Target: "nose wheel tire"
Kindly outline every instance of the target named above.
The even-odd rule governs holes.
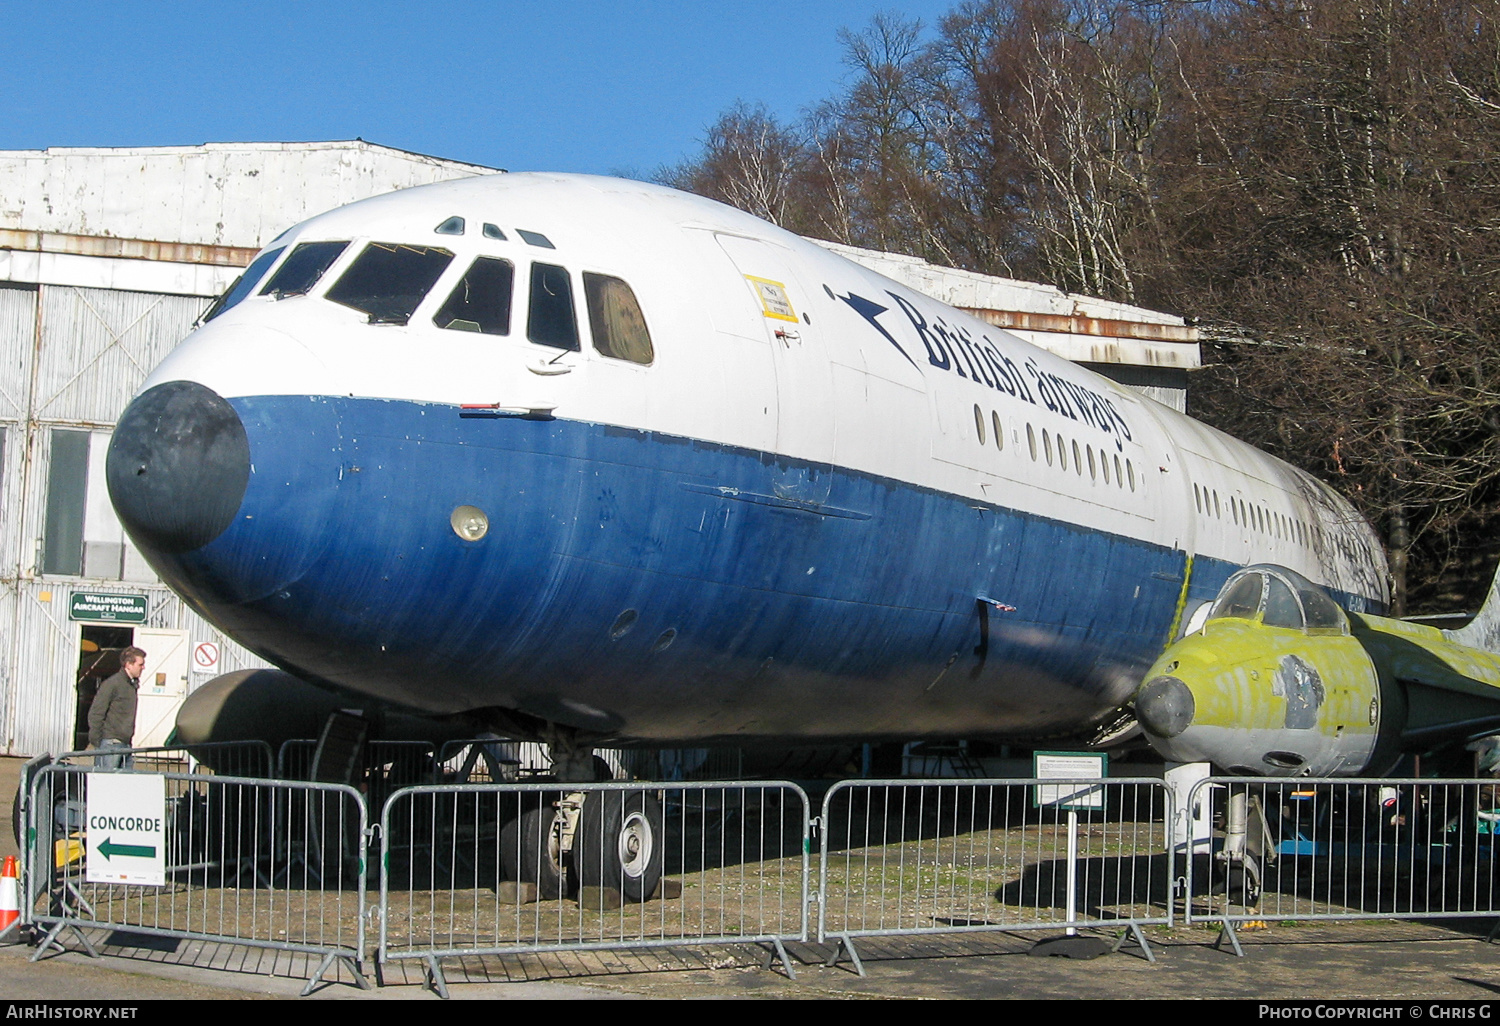
[[[580,885],[615,889],[627,903],[646,901],[655,893],[662,874],[665,835],[663,809],[655,796],[645,791],[608,790],[591,793],[585,802],[573,851],[574,870]]]
[[[563,818],[549,800],[538,807],[528,808],[505,825],[501,833],[501,861],[507,877],[516,881],[536,884],[538,898],[544,900],[560,898],[567,892],[568,882],[562,855],[562,836]]]

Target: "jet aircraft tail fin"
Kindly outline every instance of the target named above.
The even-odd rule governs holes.
[[[1493,654],[1500,654],[1500,568],[1497,569],[1494,579],[1479,612],[1471,622],[1464,627],[1441,632],[1448,640]]]

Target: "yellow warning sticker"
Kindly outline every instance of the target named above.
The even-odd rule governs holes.
[[[794,322],[798,320],[783,283],[753,276],[745,275],[761,302],[764,317]]]

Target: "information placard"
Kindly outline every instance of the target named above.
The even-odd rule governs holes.
[[[1034,777],[1038,780],[1086,781],[1107,778],[1108,753],[1076,752],[1034,752]],[[1033,800],[1034,808],[1044,806],[1080,810],[1096,810],[1104,808],[1104,788],[1086,783],[1036,785]]]

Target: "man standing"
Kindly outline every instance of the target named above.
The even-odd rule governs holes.
[[[89,715],[89,744],[102,751],[131,748],[136,721],[138,688],[146,654],[142,649],[131,646],[121,652],[121,669],[101,684],[91,705]],[[101,769],[132,768],[133,760],[129,755],[101,755],[96,757],[96,766]]]

